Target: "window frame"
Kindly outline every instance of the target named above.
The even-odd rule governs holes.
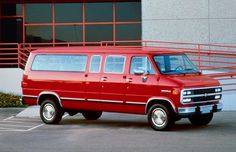
[[[172,56],[170,55],[175,56],[184,56],[186,57],[182,60],[187,59],[187,62],[195,68],[194,70],[196,70],[195,73],[198,73],[199,71],[199,69],[197,67],[190,59],[186,54],[167,54],[165,55],[153,55],[153,60],[155,64],[155,66],[156,66],[160,73],[160,74],[165,75],[173,75],[177,74],[175,75],[184,74],[192,74],[190,73],[173,73],[175,74],[171,73],[166,73],[160,69],[160,67],[156,64],[155,57],[164,56],[162,57],[168,56]],[[164,61],[165,67],[166,65],[170,67],[167,68],[171,68],[170,66],[170,64],[171,66],[170,61],[166,63],[165,62],[166,62],[164,58]],[[184,64],[186,64],[185,62]]]
[[[103,73],[108,74],[124,74],[125,70],[125,67],[126,63],[125,65],[126,61],[126,56],[124,55],[107,55],[104,62]],[[120,57],[124,58],[124,61],[123,64],[124,62],[122,72],[106,72],[105,70],[108,56],[109,57]]]
[[[100,73],[101,72],[102,62],[103,56],[101,55],[91,55],[90,59],[89,68],[89,73]],[[91,66],[93,57],[96,57],[94,56],[99,56],[100,58],[99,68],[98,72],[91,72]]]
[[[34,56],[34,58],[31,63],[30,67],[30,71],[41,72],[73,72],[80,73],[84,73],[88,70],[86,70],[88,65],[88,55],[86,54],[38,54]],[[62,55],[66,56],[64,55],[71,56],[85,56],[86,58],[84,71],[66,71],[52,70],[36,70],[32,69],[34,63],[37,56],[41,56],[39,55],[59,55],[64,56]]]
[[[148,60],[152,68],[154,73],[149,73],[149,75],[156,75],[157,74],[155,70],[154,65],[152,63],[150,58],[148,57],[150,56],[142,56],[136,55],[138,56],[131,56],[130,60],[129,73],[131,75],[136,75],[133,73],[131,73],[131,67],[133,58],[138,57],[146,57],[147,58],[147,62]],[[146,70],[145,72],[147,72]]]

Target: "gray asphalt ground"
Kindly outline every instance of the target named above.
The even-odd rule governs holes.
[[[39,118],[25,118],[9,117],[17,114],[20,110],[13,112],[14,110],[6,114],[6,111],[0,109],[0,152],[150,152],[230,152],[236,152],[236,112],[222,112],[215,114],[214,118],[210,125],[205,127],[200,127],[192,126],[186,118],[176,123],[175,127],[171,131],[165,132],[157,132],[152,130],[147,123],[146,116],[138,115],[119,114],[109,113],[104,113],[100,119],[96,121],[87,121],[79,114],[72,117],[68,116],[63,119],[59,125],[44,125]],[[11,130],[3,129],[4,124],[6,129],[10,125]]]

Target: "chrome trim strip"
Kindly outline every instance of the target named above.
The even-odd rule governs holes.
[[[124,102],[127,104],[133,104],[142,105],[146,105],[146,103],[144,102],[137,102],[129,101]]]
[[[85,101],[85,99],[83,98],[71,98],[65,97],[61,97],[61,100],[72,100],[81,101]]]
[[[207,93],[205,94],[190,95],[186,95],[182,97],[184,98],[188,98],[195,97],[204,97],[216,95],[222,95],[219,93]]]
[[[192,102],[186,103],[180,102],[185,105],[190,104],[195,104],[202,103],[215,102],[219,102],[219,100],[209,100],[207,101]]]
[[[147,108],[149,103],[153,100],[162,100],[166,101],[170,103],[174,111],[177,112],[175,107],[173,103],[172,104],[171,100],[168,99],[163,97],[153,97],[149,98],[149,99],[146,105],[145,109],[145,113],[149,112],[147,111],[148,109]]]
[[[114,103],[123,103],[123,101],[115,100],[107,100],[93,99],[87,99],[87,101],[96,102],[101,102]]]
[[[194,88],[185,88],[182,90],[194,90],[203,89],[207,89],[218,88],[222,86],[211,86],[213,87],[208,87]]]
[[[171,90],[161,90],[162,93],[171,93]]]
[[[60,98],[58,94],[54,92],[46,91],[41,92],[38,96],[37,101],[38,106],[39,104],[39,99],[41,95],[46,95],[44,94],[52,95],[56,96],[58,100],[61,107],[62,107],[61,99]]]
[[[38,98],[38,96],[30,95],[22,95],[22,97],[33,98]]]
[[[178,108],[178,113],[181,114],[185,114],[192,113],[196,112],[196,107],[191,107],[181,108],[182,107]]]
[[[207,113],[211,113],[213,109],[213,106],[217,105],[217,111],[221,111],[223,107],[222,103],[218,103],[220,104],[208,105],[200,106],[186,107],[182,107],[178,108],[178,113],[181,114],[191,114],[196,112],[197,107],[201,108],[200,109],[200,112],[203,114]]]

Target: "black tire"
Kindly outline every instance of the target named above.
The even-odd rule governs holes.
[[[64,113],[62,108],[52,99],[47,99],[43,101],[40,107],[40,116],[43,122],[47,124],[58,124],[61,120]]]
[[[180,121],[182,118],[178,116],[175,116],[174,119],[175,123],[177,121]]]
[[[213,113],[209,113],[209,114],[196,115],[189,117],[189,120],[193,125],[202,126],[206,125],[210,123],[213,117]]]
[[[73,111],[71,110],[66,112],[71,116],[73,116],[77,114],[79,112],[77,111]]]
[[[83,111],[82,114],[86,120],[96,120],[100,118],[102,114],[102,111]]]
[[[148,120],[149,124],[154,130],[159,131],[165,131],[170,129],[174,124],[174,116],[171,109],[169,109],[165,106],[161,104],[155,104],[149,109],[148,116]]]

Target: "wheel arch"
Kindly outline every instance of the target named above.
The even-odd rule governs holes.
[[[37,101],[37,105],[41,105],[44,99],[48,98],[52,98],[57,100],[56,101],[60,106],[61,108],[62,106],[61,100],[58,94],[54,92],[46,91],[44,91],[42,92],[38,95]]]
[[[176,113],[177,112],[175,106],[171,101],[172,100],[166,99],[168,98],[157,97],[153,97],[149,99],[146,105],[145,110],[145,114],[147,114],[150,108],[155,104],[162,104],[167,106],[167,108],[171,108],[173,111],[174,112]]]

